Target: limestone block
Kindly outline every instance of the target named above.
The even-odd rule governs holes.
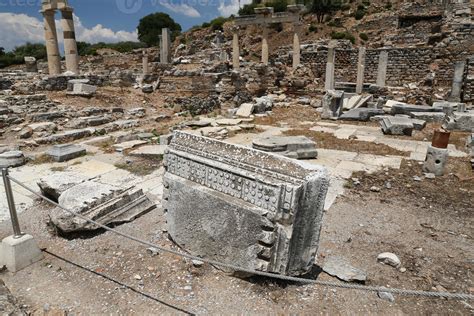
[[[88,177],[76,172],[64,171],[66,172],[59,172],[43,177],[39,180],[37,184],[41,190],[42,194],[57,201],[59,197],[63,192],[72,187],[89,179]]]
[[[404,104],[396,103],[398,104],[394,104],[391,108],[391,114],[395,115],[398,114],[403,114],[410,115],[410,113],[417,112],[442,112],[442,110],[438,108],[435,108],[430,106],[414,105],[408,104]]]
[[[432,173],[438,176],[443,176],[445,167],[448,157],[448,149],[437,148],[430,145],[428,148],[425,161],[423,167],[423,171],[428,173]]]
[[[317,157],[317,153],[316,146],[315,142],[304,136],[269,136],[265,137],[259,138],[253,141],[252,145],[254,149],[260,150],[268,152],[273,152],[290,158],[299,159],[313,159]]]
[[[62,162],[70,160],[75,158],[80,157],[86,154],[86,149],[78,145],[72,144],[64,144],[60,145],[55,145],[45,153],[50,156],[57,162]]]
[[[324,201],[328,189],[329,177],[325,168],[272,154],[199,136],[176,131],[166,154],[164,163],[166,170],[163,181],[165,187],[163,196],[169,234],[174,241],[192,254],[228,263],[250,269],[290,275],[299,275],[308,272],[312,267],[318,247],[322,221]]]
[[[340,119],[345,120],[366,121],[368,121],[371,117],[384,114],[384,110],[382,109],[370,108],[355,108],[345,113],[340,116]]]
[[[326,119],[334,118],[338,118],[342,113],[344,93],[343,91],[333,90],[328,90],[324,96],[322,100],[322,106],[323,110],[321,114],[321,118]]]
[[[8,151],[1,154],[0,155],[0,168],[5,168],[16,167],[24,165],[26,163],[26,159],[22,151]]]
[[[383,134],[394,135],[406,135],[411,136],[414,128],[414,126],[411,120],[403,117],[384,117],[380,122],[382,128]]]
[[[242,117],[248,117],[253,113],[255,104],[250,103],[242,103],[236,113],[237,116]]]
[[[469,111],[471,112],[454,112],[451,116],[447,117],[447,118],[446,122],[442,125],[447,129],[449,130],[460,131],[470,132],[474,131],[474,111]]]
[[[82,215],[103,225],[115,225],[131,221],[157,207],[143,192],[141,189],[132,188],[124,190],[115,186],[105,184],[92,181],[85,181],[68,189],[61,194],[58,200],[60,205],[74,212]],[[94,230],[100,227],[76,216],[57,207],[50,212],[50,223],[57,228],[57,230],[63,234],[67,233]]]
[[[441,112],[413,112],[409,114],[412,118],[426,121],[427,122],[433,122],[440,123],[444,121],[445,117],[445,113]]]

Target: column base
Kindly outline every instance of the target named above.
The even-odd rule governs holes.
[[[14,238],[14,236],[9,236],[2,240],[0,247],[0,264],[5,265],[10,272],[15,272],[19,271],[36,262],[43,259],[43,254],[37,245],[35,239],[30,235],[26,234],[18,238]]]

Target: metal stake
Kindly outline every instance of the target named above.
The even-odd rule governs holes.
[[[2,168],[2,175],[6,194],[7,198],[12,225],[13,226],[14,238],[19,238],[23,236],[24,235],[21,231],[15,206],[13,194],[10,180],[8,176],[9,175],[8,168]]]

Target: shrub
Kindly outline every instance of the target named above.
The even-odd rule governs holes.
[[[331,38],[334,39],[343,39],[345,38],[345,34],[347,33],[344,32],[332,32],[331,34]]]
[[[222,31],[223,29],[223,25],[227,20],[226,18],[222,17],[218,17],[210,21],[210,24],[211,28],[213,31],[220,30]]]
[[[363,10],[361,11],[365,10],[365,6],[363,4],[359,4],[357,7],[357,10]]]
[[[365,13],[365,11],[363,10],[358,10],[356,11],[354,16],[356,20],[360,20],[364,17]]]
[[[311,32],[315,32],[315,34],[318,30],[319,29],[315,26],[317,25],[312,24],[310,25],[308,30]]]
[[[367,41],[368,39],[368,35],[365,33],[360,33],[359,35],[360,39],[364,40],[362,41]]]

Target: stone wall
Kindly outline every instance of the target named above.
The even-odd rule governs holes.
[[[392,48],[386,49],[388,52],[387,85],[399,86],[404,84],[421,82],[432,70],[436,76],[436,85],[440,87],[451,87],[455,61],[461,60],[468,57],[462,54],[454,54],[444,49],[435,49],[431,47],[423,47],[421,48]],[[336,49],[335,62],[335,73],[336,81],[344,81],[353,82],[356,80],[357,70],[358,49]],[[303,64],[311,64],[315,77],[324,78],[327,58],[327,47],[321,47],[316,51],[306,52],[302,52],[301,59]],[[382,49],[367,49],[365,62],[366,66],[364,77],[364,81],[368,83],[375,83],[377,75],[378,61],[379,55]]]
[[[464,84],[464,88],[463,99],[464,102],[474,102],[474,57],[472,57],[467,60],[466,65]]]

